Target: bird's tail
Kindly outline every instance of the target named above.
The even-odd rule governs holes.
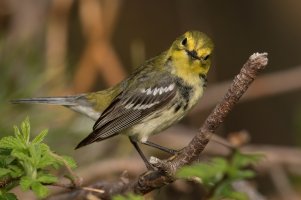
[[[25,98],[21,99],[11,100],[11,103],[18,104],[43,104],[60,105],[69,106],[76,105],[76,100],[77,100],[79,96],[64,96],[62,97],[45,97],[29,98]]]

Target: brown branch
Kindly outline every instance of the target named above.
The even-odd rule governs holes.
[[[157,170],[150,170],[139,176],[137,180],[127,183],[123,181],[116,183],[99,182],[90,186],[105,190],[105,194],[95,194],[103,198],[108,198],[113,195],[128,192],[134,192],[138,194],[145,194],[157,188],[159,188],[174,181],[174,176],[177,170],[183,166],[189,164],[198,159],[201,154],[208,143],[212,135],[225,119],[227,115],[245,92],[253,81],[259,72],[264,69],[268,61],[266,53],[258,54],[260,53],[254,53],[247,61],[242,68],[239,74],[234,79],[232,84],[223,99],[215,108],[206,120],[196,136],[192,139],[190,143],[180,151],[180,153],[166,160],[160,160],[156,158],[152,158],[151,161],[157,168]],[[78,197],[83,195],[87,195],[85,192],[81,191]]]

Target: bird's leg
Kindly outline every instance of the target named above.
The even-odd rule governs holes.
[[[134,138],[130,137],[129,136],[130,141],[133,145],[139,154],[140,156],[143,160],[147,168],[147,169],[151,170],[155,170],[155,169],[149,162],[139,147],[137,142]]]
[[[162,146],[159,145],[150,141],[144,141],[146,142],[141,142],[142,144],[153,147],[154,148],[156,148],[160,150],[173,155],[177,153],[179,151],[172,149]]]

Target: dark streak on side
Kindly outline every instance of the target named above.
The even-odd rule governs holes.
[[[175,108],[174,111],[174,113],[178,112],[181,107],[182,107],[182,103],[178,103]]]
[[[184,110],[186,110],[188,106],[190,100],[190,96],[192,92],[193,88],[190,86],[184,83],[181,79],[177,78],[176,79],[176,84],[179,90],[181,96],[182,96],[184,100],[183,104],[184,102]]]

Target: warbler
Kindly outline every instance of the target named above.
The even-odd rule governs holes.
[[[76,149],[92,143],[101,141],[117,135],[127,135],[145,163],[147,168],[152,169],[152,165],[150,164],[138,145],[140,143],[154,147],[169,153],[174,154],[176,151],[148,141],[148,137],[161,131],[169,127],[180,120],[198,101],[202,95],[207,81],[206,77],[211,64],[211,56],[214,46],[211,40],[206,34],[196,31],[188,31],[176,39],[172,44],[169,49],[154,57],[146,61],[139,67],[127,78],[118,84],[105,90],[96,92],[70,96],[56,97],[43,97],[13,100],[12,103],[34,103],[60,105],[64,106],[89,117],[96,121],[93,127],[93,131],[77,145]]]

